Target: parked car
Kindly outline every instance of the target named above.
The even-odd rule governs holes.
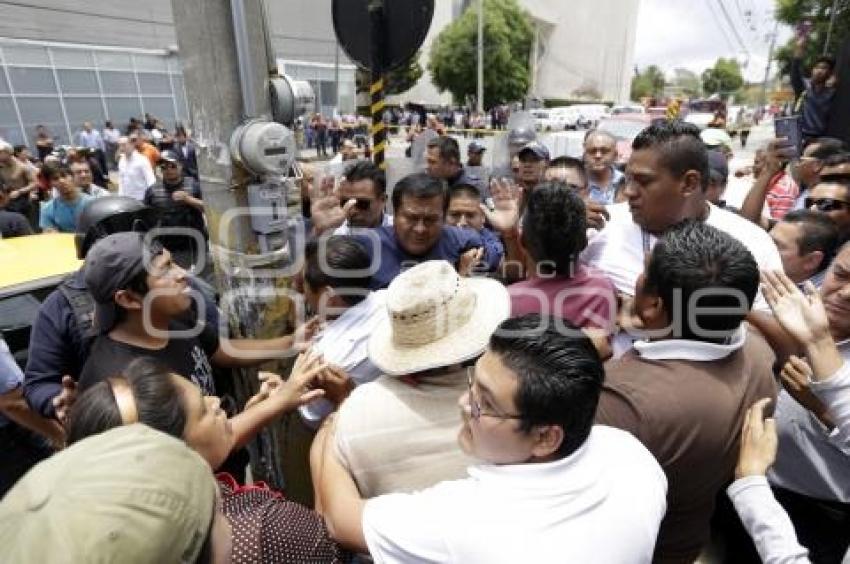
[[[634,114],[644,114],[647,112],[643,106],[634,104],[627,104],[625,105],[620,105],[614,106],[611,110],[611,116]]]
[[[587,127],[595,127],[601,119],[610,115],[610,110],[608,106],[604,104],[577,104],[570,107],[578,111],[580,116],[580,123]]]
[[[550,117],[553,125],[552,130],[560,131],[570,129],[576,129],[582,125],[582,120],[581,113],[577,110],[575,106],[566,106],[562,107],[550,108]]]
[[[635,137],[644,129],[650,125],[652,120],[649,114],[625,114],[602,118],[597,125],[597,129],[609,133],[617,139],[617,151],[618,155],[617,164],[623,166],[628,160],[632,151],[632,143]]]
[[[725,114],[726,108],[726,104],[722,100],[716,99],[708,99],[704,100],[693,100],[688,103],[687,113],[683,120],[698,126],[701,130],[704,129],[714,120],[716,112],[722,110]]]

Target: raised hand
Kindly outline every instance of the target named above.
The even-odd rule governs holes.
[[[334,186],[336,179],[332,176],[324,176],[319,184],[314,182],[310,191],[311,207],[311,217],[316,234],[320,234],[331,229],[335,229],[343,224],[356,204],[356,200],[349,200],[341,206],[338,194]]]
[[[484,251],[483,247],[476,247],[468,250],[461,255],[458,261],[458,274],[463,277],[467,277],[471,275],[475,266],[480,263],[484,255]]]
[[[803,346],[809,345],[823,339],[831,338],[829,331],[829,321],[819,293],[809,281],[805,285],[805,294],[782,272],[763,271],[762,276],[762,285],[763,293],[776,319],[789,334]]]
[[[809,383],[813,373],[809,365],[803,360],[796,356],[792,355],[783,367],[780,373],[780,378],[784,389],[802,406],[811,412],[828,427],[832,427],[832,420],[825,405],[817,397],[810,388]]]
[[[770,398],[763,398],[755,403],[746,413],[743,424],[739,457],[735,472],[736,479],[748,476],[764,475],[775,460],[776,456],[778,439],[774,419],[770,418],[764,420],[764,409],[770,402]]]
[[[503,179],[492,179],[490,187],[494,206],[493,210],[481,203],[481,208],[489,223],[498,231],[502,232],[514,230],[518,226],[523,189],[509,180]]]

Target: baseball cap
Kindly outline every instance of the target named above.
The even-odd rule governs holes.
[[[117,291],[123,289],[140,273],[144,271],[145,263],[162,252],[162,246],[155,242],[149,246],[145,246],[145,235],[137,232],[121,232],[109,235],[96,243],[88,252],[84,266],[84,277],[86,285],[95,302],[95,315],[94,326],[101,333],[108,331],[115,325],[119,306],[114,302],[114,296]]]
[[[486,147],[481,143],[477,141],[472,141],[468,146],[468,151],[479,153],[485,151],[486,151]]]
[[[176,152],[169,150],[165,150],[160,153],[160,157],[159,162],[179,163],[180,159]]]
[[[517,154],[521,157],[524,153],[531,152],[539,159],[546,160],[550,160],[550,155],[548,150],[545,146],[538,142],[535,141],[528,143],[521,148]]]
[[[140,424],[115,428],[82,440],[36,465],[8,492],[0,506],[0,542],[4,548],[3,561],[11,563],[40,562],[85,562],[89,561],[154,563],[163,562],[196,562],[209,534],[214,513],[217,487],[208,464],[182,441]]]
[[[725,184],[727,182],[729,173],[728,163],[726,157],[722,152],[715,150],[708,150],[709,175]]]

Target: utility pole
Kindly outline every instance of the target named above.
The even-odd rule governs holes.
[[[771,41],[769,48],[761,95],[760,100],[762,108],[766,104],[767,98],[767,88],[769,79],[769,75],[772,62],[772,58],[778,31],[779,22],[777,20],[771,35]]]
[[[371,49],[370,54],[371,63],[370,86],[373,150],[373,158],[375,165],[386,171],[385,155],[387,132],[383,119],[383,113],[385,108],[384,91],[384,58],[385,48],[384,44],[386,32],[384,0],[370,0],[368,5],[370,28]]]
[[[197,157],[206,217],[209,225],[211,255],[215,262],[217,282],[230,331],[234,337],[267,338],[292,332],[292,302],[288,293],[291,281],[285,270],[289,258],[280,253],[261,253],[258,235],[252,228],[251,213],[233,216],[232,209],[248,208],[247,184],[255,181],[254,175],[230,159],[230,136],[245,118],[272,117],[268,77],[276,72],[262,0],[172,0],[173,15],[186,89],[193,136],[198,147]],[[267,479],[280,488],[285,481],[288,497],[309,503],[313,494],[309,491],[309,473],[277,466],[293,441],[277,426],[261,436],[259,444],[250,447],[254,477]],[[241,404],[256,388],[257,380],[253,371],[241,371],[234,380],[237,399]],[[257,269],[278,273],[274,275],[261,274]]]
[[[477,0],[477,21],[478,25],[477,36],[477,104],[476,108],[478,113],[483,113],[484,107],[484,82],[483,59],[483,10],[484,0]]]
[[[833,0],[831,11],[831,16],[823,51],[823,55],[827,55],[829,52],[829,47],[837,14],[838,10],[838,0]]]

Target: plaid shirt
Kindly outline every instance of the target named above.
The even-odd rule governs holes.
[[[767,204],[770,211],[770,215],[772,219],[780,220],[790,211],[794,209],[796,200],[799,193],[799,187],[792,177],[783,170],[773,178],[766,197]]]

